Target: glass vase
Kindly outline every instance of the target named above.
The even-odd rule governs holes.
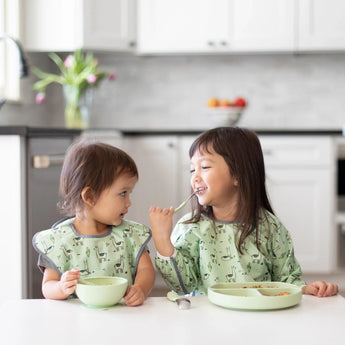
[[[91,109],[93,98],[93,91],[91,88],[84,90],[81,94],[79,87],[74,85],[64,85],[63,90],[65,101],[65,127],[68,128],[85,129],[89,128],[90,123]]]

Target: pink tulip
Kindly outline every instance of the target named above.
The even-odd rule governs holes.
[[[44,93],[38,93],[36,96],[35,100],[36,104],[41,104],[45,103],[46,97]]]
[[[64,66],[67,68],[71,67],[73,63],[74,59],[73,55],[68,55],[64,61]]]
[[[109,73],[108,78],[111,82],[112,81],[116,79],[116,77],[115,73]]]
[[[88,74],[87,81],[89,84],[95,84],[97,80],[97,78],[94,74],[90,74],[89,76]]]

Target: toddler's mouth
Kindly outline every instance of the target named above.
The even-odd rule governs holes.
[[[198,189],[197,187],[196,194],[200,194],[201,193],[207,189],[207,187],[199,187]]]

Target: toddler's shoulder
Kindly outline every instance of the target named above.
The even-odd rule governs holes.
[[[112,227],[112,231],[119,231],[119,230],[129,235],[134,233],[137,234],[145,236],[151,236],[151,233],[150,228],[145,225],[144,224],[129,220],[123,220],[120,225]]]

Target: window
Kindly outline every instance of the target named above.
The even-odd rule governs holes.
[[[20,101],[20,90],[19,67],[19,52],[14,42],[8,39],[0,39],[0,99],[3,98],[10,101]],[[20,36],[20,0],[0,0],[0,37],[4,37],[6,35],[18,39]]]

